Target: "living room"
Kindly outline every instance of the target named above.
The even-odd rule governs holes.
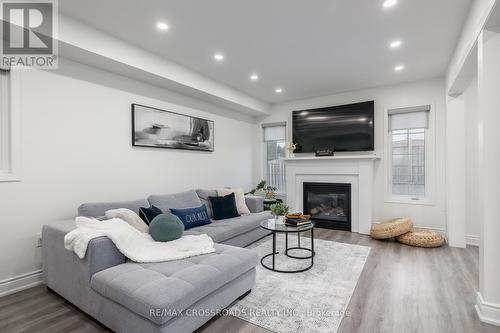
[[[498,149],[500,54],[500,5],[494,0],[263,1],[154,1],[42,0],[33,2],[1,1],[2,30],[0,76],[0,206],[3,214],[0,245],[0,332],[500,332],[500,227],[496,220],[500,183]]]

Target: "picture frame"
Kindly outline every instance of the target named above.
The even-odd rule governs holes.
[[[132,146],[140,147],[176,149],[207,152],[214,152],[214,121],[148,106],[134,103],[131,105],[132,117]]]

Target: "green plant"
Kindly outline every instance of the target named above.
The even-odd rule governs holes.
[[[272,186],[268,186],[263,189],[265,192],[265,197],[268,199],[274,199],[275,197],[275,192],[277,188]]]
[[[276,216],[283,216],[287,215],[289,210],[289,206],[283,203],[277,203],[270,206],[271,212]]]
[[[259,190],[263,190],[265,188],[266,182],[265,180],[261,180],[257,185],[255,188],[250,191],[244,194],[250,194],[255,195],[256,191]]]

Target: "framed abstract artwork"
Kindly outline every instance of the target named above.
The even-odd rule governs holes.
[[[162,148],[179,149],[214,152],[214,123],[213,121],[151,107],[138,104],[132,104],[132,146]]]

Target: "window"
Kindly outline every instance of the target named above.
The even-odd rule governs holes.
[[[428,142],[427,138],[429,126],[429,120],[430,106],[421,106],[412,108],[394,109],[388,111],[389,135],[390,175],[389,179],[390,185],[390,193],[393,198],[416,201],[422,200],[428,197],[429,191],[427,182],[428,178],[427,171],[427,152]]]
[[[286,123],[279,123],[277,124],[263,124],[264,150],[265,173],[267,185],[276,187],[278,193],[285,193],[285,182],[284,159],[286,155]]]

